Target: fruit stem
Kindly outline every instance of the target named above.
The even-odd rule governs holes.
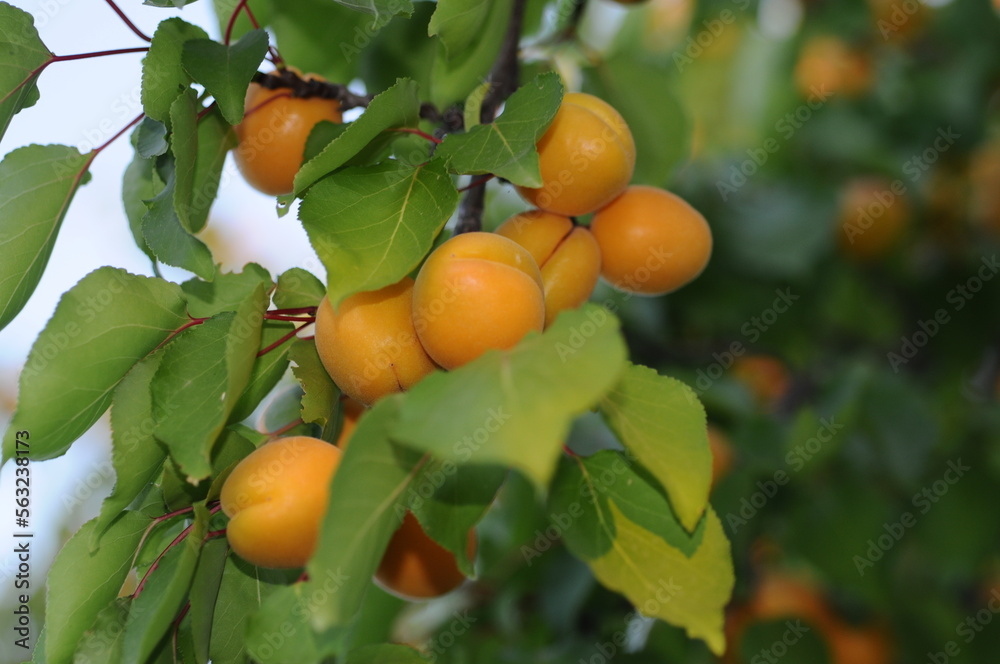
[[[464,192],[483,185],[491,180],[496,176],[489,174],[472,181],[464,187],[457,190],[460,192]]]
[[[316,306],[311,306],[307,307],[286,308],[270,310],[268,313],[289,315],[290,314],[303,314],[314,315],[319,307]]]
[[[168,343],[179,334],[188,328],[202,324],[208,320],[208,318],[190,318],[192,319],[170,333],[154,350],[157,350]]]
[[[131,597],[136,600],[144,588],[152,572],[157,569],[160,562],[167,552],[184,540],[194,527],[195,523],[193,522],[185,528],[166,546],[164,550],[160,552],[142,578]]]
[[[190,609],[190,602],[186,602],[183,608],[173,622],[172,637],[172,647],[175,661],[179,661],[178,654],[178,641],[180,624]]]
[[[140,114],[132,120],[104,143],[96,148],[92,151],[94,156],[98,154],[121,136],[132,127],[139,123],[143,118],[145,114]]]
[[[107,4],[111,7],[128,28],[141,39],[147,42],[151,42],[153,40],[141,31],[125,14],[116,4],[113,0],[106,0]]]
[[[145,52],[149,52],[149,47],[133,47],[128,48],[108,50],[60,56],[55,55],[45,63],[36,68],[35,73],[39,72],[50,64],[57,62],[80,60],[122,54]]]
[[[269,311],[262,316],[266,320],[270,320],[307,323],[315,322],[315,316],[289,315]]]
[[[401,127],[386,130],[393,132],[408,133],[419,136],[437,145],[439,145],[442,141],[438,138],[416,128]]]
[[[575,458],[579,456],[572,450],[566,445],[564,444],[562,448],[564,453],[571,457]]]
[[[241,10],[245,12],[254,29],[260,29],[260,24],[253,13],[248,4],[248,0],[241,0],[234,9],[228,22],[225,34],[225,44],[229,45],[231,41],[232,32],[237,18]],[[268,50],[271,57],[271,61],[279,68],[284,68],[283,60],[275,47],[268,43]]]
[[[265,435],[269,438],[274,438],[278,437],[300,425],[304,424],[303,418],[297,418],[297,419],[271,432],[266,432]]]
[[[276,341],[258,352],[256,357],[260,357],[279,347],[294,337],[301,327],[296,327]]]

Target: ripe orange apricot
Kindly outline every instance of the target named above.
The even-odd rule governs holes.
[[[333,99],[293,97],[289,88],[268,89],[252,82],[246,94],[244,119],[236,128],[239,143],[235,152],[236,164],[249,184],[260,191],[270,195],[280,195],[292,192],[294,177],[301,166],[308,137],[315,125],[324,120],[338,123],[342,121],[339,102]]]
[[[852,180],[845,188],[841,196],[839,218],[840,230],[839,241],[842,251],[853,259],[865,261],[881,257],[897,244],[904,233],[910,219],[910,206],[904,191],[888,179],[879,177],[866,177]]]
[[[342,392],[368,406],[385,395],[407,389],[433,370],[435,366],[419,342],[413,324],[413,280],[407,277],[399,282],[375,291],[357,293],[344,299],[336,312],[326,297],[322,300],[317,312],[315,338],[316,347],[325,368]]]
[[[466,579],[458,567],[454,555],[433,541],[425,532],[412,512],[407,512],[400,527],[392,536],[375,575],[375,579],[382,588],[404,599],[411,600],[429,599],[443,595],[457,588]],[[467,553],[470,559],[474,558],[478,546],[474,529],[468,536]]]
[[[825,95],[833,95],[842,94],[849,97],[856,97],[868,91],[872,86],[874,79],[873,65],[867,55],[849,46],[840,38],[829,36],[821,36],[810,39],[804,46],[794,69],[794,77],[798,90],[803,97],[825,98]]]
[[[765,355],[748,355],[737,358],[734,362],[731,370],[735,378],[745,385],[747,389],[757,402],[761,405],[768,408],[774,407],[777,403],[788,391],[791,379],[788,369],[779,359]]]
[[[413,322],[421,343],[429,356],[443,368],[452,369],[471,361],[491,349],[510,349],[530,331],[542,331],[545,318],[545,308],[541,273],[530,253],[514,241],[494,233],[472,232],[453,237],[432,252],[419,271],[413,291]]]
[[[578,307],[588,299],[598,280],[601,262],[600,251],[593,236],[587,228],[575,225],[570,218],[539,210],[533,210],[512,216],[494,231],[516,242],[529,251],[541,270],[546,313],[545,326],[550,325],[561,311]]]
[[[662,189],[646,186],[631,186],[624,193],[594,215],[590,228],[599,246],[602,259],[601,275],[617,289],[644,295],[660,295],[674,291],[696,278],[704,269],[710,257],[713,243],[710,229],[704,217],[680,197]]]
[[[605,205],[626,189],[634,171],[636,151],[634,141],[626,122],[614,108],[599,98],[584,93],[567,93],[552,123],[537,144],[542,184],[540,188],[518,187],[519,192],[529,202],[540,209],[568,216],[587,214]]]
[[[223,511],[230,519],[226,531],[230,545],[239,556],[257,566],[273,568],[291,568],[303,566],[315,550],[320,525],[329,501],[328,486],[341,458],[341,450],[325,441],[305,436],[294,436],[273,441],[257,449],[237,464],[223,485],[220,498]]]
[[[921,0],[867,0],[874,25],[881,38],[887,41],[904,42],[908,41],[922,33],[930,17],[930,8]]]

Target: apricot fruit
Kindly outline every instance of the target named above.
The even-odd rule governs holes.
[[[769,408],[774,407],[787,392],[792,381],[788,369],[779,359],[765,355],[747,355],[737,358],[734,362],[731,370],[734,377],[743,384],[757,403],[762,406]]]
[[[527,250],[540,268],[545,302],[545,326],[551,325],[560,311],[578,307],[588,299],[596,284],[600,273],[601,257],[597,242],[587,228],[575,225],[570,218],[539,210],[534,210],[514,215],[503,223],[495,232],[516,242]]]
[[[647,186],[631,186],[624,193],[594,215],[590,229],[599,246],[602,260],[601,275],[617,289],[644,295],[659,295],[671,292],[685,285],[700,275],[708,263],[713,244],[711,231],[704,217],[680,197],[663,189]]]
[[[566,93],[553,121],[537,144],[542,184],[539,188],[518,187],[518,191],[531,204],[546,211],[569,216],[587,214],[607,204],[627,188],[634,171],[636,154],[634,141],[626,122],[614,108],[599,98],[584,93]]]
[[[840,228],[839,241],[842,251],[851,258],[862,261],[869,261],[885,255],[898,243],[905,231],[911,217],[910,206],[904,190],[899,189],[898,184],[882,177],[866,177],[853,180],[845,187],[840,200],[839,223]]]
[[[316,548],[319,530],[329,499],[329,484],[341,458],[341,450],[322,440],[304,436],[294,436],[267,443],[250,454],[236,465],[223,485],[220,498],[223,511],[230,518],[226,531],[230,545],[240,557],[257,566],[272,568],[292,568],[304,566]]]
[[[430,358],[446,369],[453,369],[475,359],[488,350],[512,348],[529,332],[543,330],[545,315],[542,275],[529,251],[512,240],[494,233],[472,232],[453,237],[432,252],[419,271],[413,291],[413,321],[419,339]]]
[[[375,574],[375,580],[385,590],[406,600],[421,600],[442,596],[464,583],[465,577],[459,569],[454,555],[439,545],[428,536],[412,512],[407,512],[398,530],[393,534]],[[478,547],[474,529],[468,534],[467,555],[473,560]]]
[[[870,58],[864,53],[854,49],[837,37],[827,36],[819,36],[811,39],[804,45],[794,70],[794,79],[801,96],[825,99],[825,95],[836,95],[841,94],[848,97],[856,97],[862,95],[872,87],[874,79],[874,69]]]
[[[244,120],[235,128],[239,142],[235,152],[235,161],[246,181],[257,190],[270,195],[282,195],[292,192],[294,178],[302,163],[308,137],[313,128],[321,121],[341,122],[340,102],[332,99],[293,97],[289,88],[268,89],[256,83],[251,83],[246,95]]]
[[[322,299],[317,312],[315,334],[316,347],[324,367],[343,393],[365,405],[370,405],[386,394],[406,390],[436,368],[417,338],[412,319],[414,286],[412,278],[407,278],[378,290],[357,293],[344,299],[336,311],[327,298]]]

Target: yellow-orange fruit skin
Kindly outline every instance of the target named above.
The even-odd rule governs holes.
[[[237,166],[249,184],[267,195],[281,195],[292,192],[294,177],[301,166],[309,133],[321,121],[342,122],[340,103],[336,100],[313,98],[294,98],[287,87],[269,90],[253,82],[247,92],[245,104],[246,113],[244,119],[236,128],[239,143],[234,154]]]
[[[621,193],[628,185],[634,171],[636,151],[633,138],[623,118],[615,109],[599,98],[581,93],[567,93],[552,123],[537,144],[542,184],[540,188],[519,187],[518,191],[531,204],[544,210],[568,216],[587,214],[605,205]]]
[[[456,236],[444,243],[429,256],[418,274],[413,293],[414,326],[424,349],[436,363],[447,369],[459,367],[492,349],[510,349],[529,332],[543,330],[545,310],[541,273],[529,252],[512,240],[492,233],[474,232]]]
[[[318,353],[326,370],[342,392],[365,405],[370,405],[385,395],[407,389],[436,368],[419,342],[413,324],[413,280],[407,277],[397,283],[378,290],[358,293],[344,299],[336,311],[325,297],[317,310],[315,341]]]
[[[597,243],[588,229],[576,226],[568,217],[542,211],[535,210],[513,216],[496,229],[496,233],[512,239],[529,251],[541,270],[546,313],[545,326],[551,325],[561,311],[578,307],[587,300],[595,287],[600,273],[601,257]]]
[[[760,405],[767,407],[773,407],[788,391],[791,379],[788,369],[779,359],[765,355],[746,355],[738,358],[734,361],[732,369],[733,376],[745,385],[748,391]]]
[[[893,182],[884,178],[869,177],[853,180],[846,186],[840,201],[840,222],[839,243],[844,254],[853,259],[864,262],[873,260],[885,255],[899,242],[909,224],[910,208],[905,192],[900,194],[893,190]]]
[[[438,597],[454,590],[464,582],[465,577],[459,569],[454,556],[435,542],[426,534],[416,518],[411,512],[407,512],[399,529],[393,534],[376,572],[375,579],[382,588],[404,599],[411,600],[420,600]],[[469,532],[467,552],[470,559],[474,559],[478,547],[474,531]]]
[[[272,568],[292,568],[304,566],[315,549],[320,525],[328,504],[330,481],[340,461],[341,451],[333,445],[312,437],[296,436],[273,441],[257,449],[237,464],[225,482],[220,497],[222,508],[230,519],[226,531],[230,545],[240,557],[257,566]]]
[[[711,230],[704,217],[679,196],[658,188],[646,186],[631,186],[620,196],[593,216],[590,229],[599,247],[602,261],[601,275],[617,289],[644,295],[659,295],[671,292],[687,284],[701,274],[710,259],[713,243]]]
[[[822,36],[813,38],[805,44],[794,70],[794,77],[798,90],[803,97],[825,99],[825,95],[835,95],[842,94],[849,97],[857,97],[871,89],[874,79],[873,66],[868,56],[861,52],[853,49],[837,37]]]

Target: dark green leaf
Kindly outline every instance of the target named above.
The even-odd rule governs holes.
[[[375,16],[376,21],[397,15],[410,15],[414,9],[411,0],[335,0],[339,4],[360,12],[364,12]]]
[[[537,77],[530,83],[523,86],[507,100],[504,111],[494,122],[473,127],[468,133],[448,135],[438,149],[435,155],[446,160],[453,171],[465,174],[479,174],[492,173],[517,185],[539,188],[542,184],[536,145],[554,117],[562,100],[563,88],[557,73],[549,73]]]
[[[503,26],[508,25],[513,5],[513,0],[488,0],[489,13],[480,30],[470,41],[471,46],[461,53],[446,52],[444,45],[440,46],[438,54],[433,66],[430,96],[433,103],[439,108],[445,108],[462,101],[479,85],[486,79],[500,51],[505,33]]]
[[[234,422],[242,421],[251,415],[260,403],[278,383],[288,368],[288,355],[292,341],[287,340],[279,346],[256,358],[251,375],[237,403],[233,408],[229,421]],[[295,329],[292,323],[267,320],[262,327],[258,353],[268,349]]]
[[[428,26],[428,35],[438,36],[448,54],[459,54],[471,46],[486,25],[492,3],[479,0],[440,0],[437,4]]]
[[[96,520],[89,521],[62,547],[48,574],[46,600],[46,627],[44,647],[47,664],[67,664],[73,661],[73,655],[84,632],[94,624],[100,614],[117,596],[131,567],[136,550],[151,519],[137,512],[126,512],[110,526],[102,539],[102,546],[95,551],[90,551],[90,542],[96,527]]]
[[[346,169],[315,184],[304,199],[298,213],[313,246],[328,271],[328,298],[334,307],[354,292],[375,290],[396,283],[417,266],[430,249],[434,240],[457,206],[458,194],[442,163],[437,160],[416,168],[395,162]]]
[[[150,201],[158,195],[164,188],[164,184],[157,173],[154,160],[142,158],[139,154],[135,154],[132,161],[126,169],[123,176],[122,189],[122,199],[131,232],[136,244],[151,260],[155,260],[155,256],[150,250],[142,233],[142,220],[148,210],[146,201]]]
[[[194,652],[194,660],[200,664],[208,664],[210,655],[210,642],[213,625],[213,617],[229,550],[225,537],[212,539],[205,544],[198,561],[190,591],[190,608],[189,613]]]
[[[0,329],[6,326],[21,310],[33,292],[45,269],[65,214],[78,187],[86,182],[90,156],[81,154],[74,148],[58,145],[41,146],[33,145],[17,149],[6,155],[0,164],[0,254],[4,257],[0,264]]]
[[[192,81],[182,65],[182,55],[185,42],[198,39],[207,39],[208,35],[201,28],[186,22],[179,18],[170,18],[160,22],[154,35],[149,51],[143,61],[141,97],[144,111],[147,116],[165,124],[169,123],[170,106]]]
[[[224,118],[232,125],[238,124],[243,118],[246,93],[252,78],[268,51],[268,38],[265,30],[255,30],[242,36],[236,43],[228,46],[208,39],[188,41],[183,48],[183,66],[193,79],[204,86],[207,92],[213,96]]]
[[[36,30],[32,15],[5,2],[0,2],[0,140],[3,137],[14,115],[24,108],[32,106],[39,97],[36,82],[38,74],[33,73],[51,60],[52,55],[41,41]]]
[[[164,124],[149,117],[144,117],[133,134],[133,144],[138,155],[146,160],[165,154],[170,147],[166,139],[167,129]]]
[[[304,393],[301,399],[301,416],[304,422],[313,423],[325,427],[336,410],[339,391],[322,364],[313,341],[300,340],[295,342],[289,352],[293,374],[301,385]]]
[[[32,458],[40,460],[58,456],[95,423],[111,403],[113,391],[129,370],[187,321],[180,289],[175,285],[159,279],[136,276],[119,269],[104,267],[94,271],[63,295],[52,317],[34,344],[21,377],[18,407],[4,441],[4,459],[13,455],[15,431],[28,430],[32,433]]]

